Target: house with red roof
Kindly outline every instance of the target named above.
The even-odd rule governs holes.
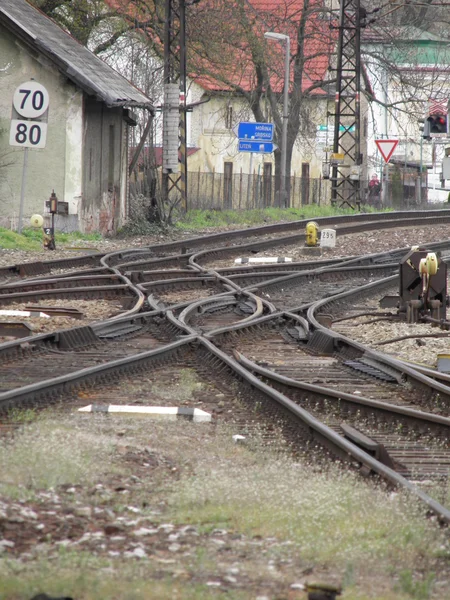
[[[191,57],[188,103],[194,104],[190,122],[190,143],[200,150],[190,160],[191,168],[209,172],[234,174],[247,173],[274,175],[276,162],[280,159],[285,61],[285,45],[274,40],[266,39],[264,33],[270,31],[288,35],[290,39],[289,78],[288,171],[292,177],[319,178],[331,138],[332,123],[327,121],[327,114],[333,107],[335,92],[328,87],[328,71],[336,40],[335,31],[330,29],[319,2],[312,2],[306,12],[303,0],[249,0],[239,18],[232,14],[232,6],[210,0],[209,4],[221,11],[220,45],[217,49],[200,26],[192,32],[197,43]],[[274,153],[251,153],[239,151],[236,133],[239,122],[273,122],[275,127],[274,143],[279,147]],[[198,9],[206,15],[208,11],[201,2]],[[228,18],[229,26],[222,25]]]
[[[187,144],[198,151],[188,156],[188,172],[219,173],[230,180],[235,176],[252,173],[265,175],[266,179],[279,177],[283,126],[283,95],[285,80],[285,44],[265,37],[265,32],[274,32],[289,36],[289,100],[286,161],[288,174],[308,180],[321,178],[322,164],[331,150],[333,124],[328,114],[334,110],[334,89],[329,82],[330,64],[336,47],[337,31],[329,26],[329,15],[322,0],[250,0],[243,2],[224,0],[203,0],[198,3],[190,3],[186,8],[188,89],[186,100],[189,110],[187,117]],[[240,122],[273,122],[275,151],[271,153],[252,153],[240,151],[236,132]],[[149,25],[153,15],[144,14],[141,3],[108,0],[108,4],[121,11],[130,22],[139,22],[142,32],[161,54],[162,44],[161,31],[156,21]],[[321,202],[327,194],[322,189]]]

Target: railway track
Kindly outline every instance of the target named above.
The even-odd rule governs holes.
[[[381,461],[405,477],[439,484],[446,480],[450,464],[450,451],[448,441],[450,421],[447,407],[436,412],[436,397],[438,393],[419,385],[420,381],[401,369],[367,354],[357,355],[358,349],[343,344],[332,353],[315,353],[313,340],[308,342],[302,325],[290,318],[278,316],[247,327],[220,334],[220,347],[233,355],[238,362],[334,430],[368,451],[377,455]]]
[[[209,392],[212,385],[217,393],[198,395],[188,401],[211,410],[216,419],[231,418],[211,397],[221,397],[221,403],[229,403],[234,421],[242,426],[267,416],[292,443],[321,448],[364,473],[375,473],[394,485],[405,487],[419,497],[443,522],[450,522],[449,500],[443,493],[450,466],[448,442],[450,382],[355,344],[347,335],[352,314],[361,313],[361,298],[380,296],[394,285],[399,261],[406,249],[381,254],[316,261],[304,260],[253,267],[229,267],[229,262],[245,252],[285,249],[303,242],[302,222],[245,231],[251,241],[239,245],[241,231],[165,244],[137,251],[130,250],[26,267],[18,265],[0,271],[0,277],[18,279],[0,285],[0,305],[9,306],[20,300],[39,302],[51,298],[120,298],[124,310],[104,322],[0,344],[1,373],[0,410],[6,415],[13,409],[63,402],[69,406],[89,398],[101,403],[107,397],[125,401],[114,381],[151,373],[154,381],[177,378],[182,369],[196,369]],[[337,225],[340,235],[389,225],[435,223],[450,218],[450,210],[439,215],[392,218],[359,214],[350,226],[343,220],[323,220],[322,225]],[[342,324],[338,333],[325,327],[340,318]],[[450,249],[450,241],[434,244],[442,253]],[[56,378],[53,366],[55,356],[59,358]]]

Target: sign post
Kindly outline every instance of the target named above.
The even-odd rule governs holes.
[[[34,80],[31,80],[19,86],[15,91],[13,98],[13,106],[10,130],[10,134],[9,145],[24,148],[24,159],[22,179],[20,205],[19,209],[18,234],[22,231],[23,212],[29,148],[45,148],[47,131],[47,122],[49,102],[49,94],[45,87]]]
[[[271,153],[279,147],[272,143],[274,128],[274,124],[270,123],[246,122],[241,122],[232,129],[238,139],[238,152],[250,152],[249,179],[247,189],[247,204],[249,203],[250,191],[250,177],[252,174],[254,153]]]

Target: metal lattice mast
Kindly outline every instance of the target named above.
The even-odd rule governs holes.
[[[360,148],[360,82],[361,62],[360,45],[361,13],[360,0],[341,0],[339,24],[339,33],[337,59],[337,75],[335,105],[335,119],[333,153],[332,160],[331,188],[332,192],[331,203],[340,206],[347,205],[353,208],[359,208],[361,199],[361,188],[360,183],[362,159]]]
[[[162,185],[163,197],[167,199],[170,191],[175,187],[180,191],[183,210],[187,209],[186,130],[186,45],[185,22],[185,0],[165,0],[164,56],[164,97],[163,120],[163,162],[162,166],[163,176]]]

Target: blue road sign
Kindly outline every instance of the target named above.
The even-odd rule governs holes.
[[[274,124],[270,123],[265,123],[241,122],[238,127],[237,137],[241,140],[253,140],[258,141],[271,142],[273,138],[274,128]]]
[[[279,147],[277,145],[271,142],[253,141],[239,140],[238,151],[242,152],[265,153],[271,153]]]

